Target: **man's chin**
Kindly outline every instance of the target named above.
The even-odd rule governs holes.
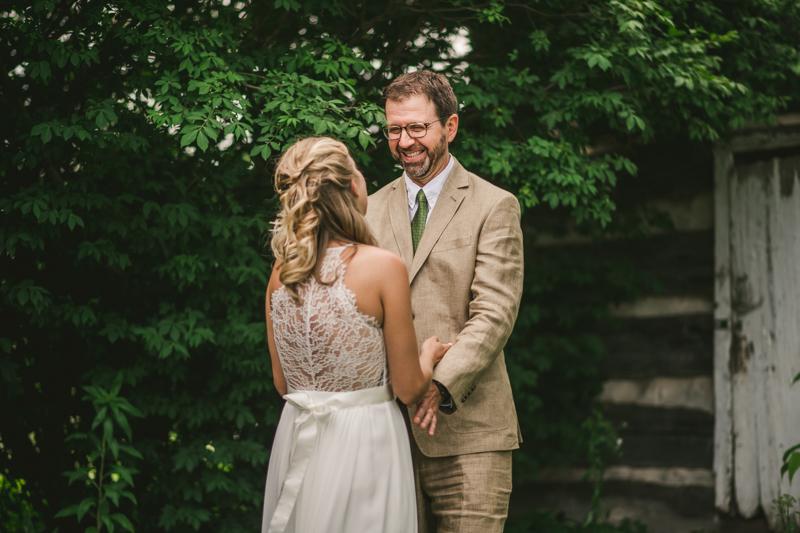
[[[421,164],[407,165],[403,165],[405,173],[411,178],[417,179],[424,178],[430,169],[430,165],[426,165],[423,163]]]

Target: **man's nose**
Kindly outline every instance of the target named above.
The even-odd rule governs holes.
[[[400,137],[398,141],[398,145],[403,148],[411,147],[415,143],[415,139],[411,137],[405,129],[402,129],[401,132]]]

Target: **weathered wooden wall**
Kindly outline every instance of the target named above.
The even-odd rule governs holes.
[[[790,381],[800,370],[800,121],[784,119],[777,128],[745,131],[714,150],[675,146],[652,147],[638,152],[639,177],[620,182],[617,201],[621,207],[665,212],[674,224],[674,231],[655,230],[649,239],[621,239],[597,245],[571,231],[555,236],[527,231],[537,247],[578,250],[598,258],[625,258],[660,282],[664,291],[612,309],[621,326],[601,335],[609,354],[600,366],[605,381],[601,399],[611,420],[620,427],[623,456],[608,468],[603,498],[611,507],[611,519],[629,517],[646,522],[649,533],[712,532],[764,532],[776,523],[771,500],[782,493],[800,494],[800,475],[792,487],[780,474],[780,458],[786,449],[800,441],[800,383],[792,387]],[[512,493],[512,510],[536,504],[559,509],[578,519],[589,510],[590,489],[580,482],[585,469],[543,471],[539,481]]]
[[[619,183],[617,203],[623,208],[654,209],[668,215],[674,225],[674,231],[653,230],[653,237],[615,240],[598,245],[571,233],[557,238],[535,234],[537,246],[586,251],[598,259],[626,258],[637,268],[659,281],[664,291],[612,309],[620,327],[601,334],[608,354],[599,367],[605,381],[600,400],[605,404],[607,416],[620,430],[622,456],[608,467],[603,500],[611,506],[611,519],[630,517],[647,523],[649,533],[672,533],[698,531],[734,531],[721,526],[714,509],[714,380],[714,211],[713,158],[710,150],[685,146],[654,147],[638,155],[639,176]],[[588,510],[589,492],[581,483],[582,469],[543,471],[541,480],[511,497],[517,500],[534,498],[578,518]]]
[[[716,172],[716,325],[714,354],[716,413],[715,444],[715,503],[719,509],[746,517],[765,511],[774,527],[777,523],[771,501],[782,493],[800,493],[800,480],[792,486],[780,474],[780,459],[786,449],[800,441],[800,385],[791,388],[791,378],[800,371],[800,132],[792,129],[779,129],[767,132],[755,132],[734,138],[730,145],[720,147],[715,154]]]

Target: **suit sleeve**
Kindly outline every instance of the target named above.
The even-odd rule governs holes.
[[[518,312],[522,290],[523,274],[523,247],[519,203],[515,196],[503,195],[490,211],[478,236],[475,270],[471,287],[472,299],[469,305],[469,318],[464,328],[457,337],[456,343],[436,367],[433,378],[444,385],[453,397],[455,411],[459,408],[503,349],[512,331]]]

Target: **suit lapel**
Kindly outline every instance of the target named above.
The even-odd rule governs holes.
[[[389,198],[389,212],[391,225],[400,255],[403,259],[408,269],[410,270],[414,256],[406,188],[404,178],[396,180]]]
[[[448,178],[431,214],[413,258],[409,272],[411,282],[429,255],[432,249],[458,209],[464,198],[469,183],[466,171],[456,160],[452,173]],[[408,224],[410,237],[410,221]]]

